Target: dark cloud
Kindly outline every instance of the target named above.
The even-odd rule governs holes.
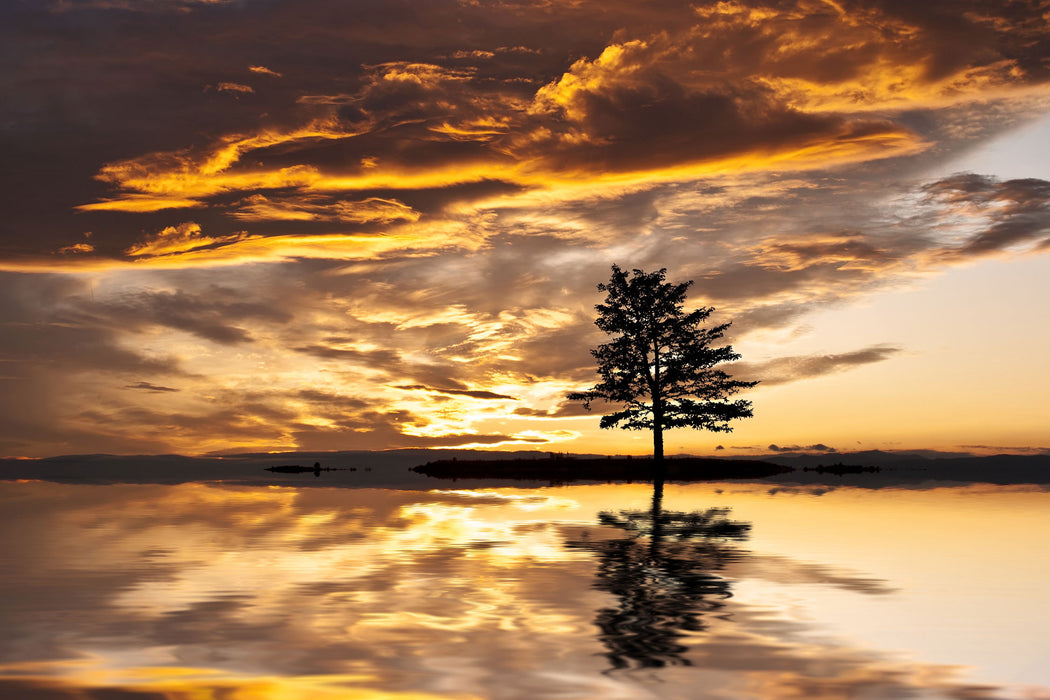
[[[419,391],[481,399],[494,400],[519,400],[512,396],[481,390],[473,390],[451,389],[435,387],[431,387],[424,385],[395,385],[394,388],[409,391]]]
[[[630,3],[569,3],[537,7],[496,3],[394,3],[357,7],[322,0],[309,3],[275,2],[251,6],[240,3],[67,3],[58,11],[43,5],[5,5],[2,26],[18,64],[3,84],[5,130],[22,168],[12,169],[4,191],[15,194],[2,243],[9,252],[48,252],[74,244],[85,229],[97,229],[97,252],[111,256],[130,246],[148,218],[158,229],[171,222],[145,213],[136,223],[101,211],[72,218],[73,207],[122,194],[90,178],[106,164],[130,162],[181,167],[193,161],[199,166],[240,137],[244,149],[226,174],[247,175],[261,166],[319,168],[333,174],[366,174],[365,164],[414,170],[483,165],[494,182],[516,159],[567,174],[654,168],[725,156],[834,144],[832,157],[853,146],[910,138],[913,129],[874,115],[865,102],[922,102],[936,91],[959,96],[979,84],[975,70],[994,85],[1041,80],[1048,48],[1030,14],[992,3],[972,2],[964,13],[933,4],[918,9],[891,3],[854,3],[841,15],[831,5],[734,3],[696,6],[684,2],[648,3],[644,12]],[[786,81],[801,81],[854,98],[814,110]],[[904,66],[893,95],[872,94],[879,70],[893,64]],[[207,230],[222,230],[225,204],[198,217]],[[327,136],[275,137],[324,122]],[[295,41],[266,42],[276,26]],[[240,187],[226,183],[206,193],[204,200]],[[27,223],[43,234],[31,240],[19,234]],[[237,198],[268,196],[263,184]],[[316,215],[342,221],[338,209]],[[356,192],[358,202],[383,194]],[[192,49],[179,37],[195,36]]]
[[[679,66],[643,66],[648,61],[660,61],[647,55],[649,46],[628,44],[619,50],[629,54],[637,52],[643,56],[618,56],[606,67],[600,60],[591,64],[577,64],[580,75],[567,74],[560,85],[552,87],[545,114],[558,119],[536,128],[552,135],[540,144],[555,171],[587,169],[593,172],[655,169],[709,160],[811,147],[828,141],[846,143],[907,136],[889,121],[863,120],[852,122],[834,115],[812,115],[790,108],[767,88],[757,83],[694,87],[683,85],[671,71]]]
[[[401,356],[394,350],[369,350],[365,351],[353,349],[347,349],[322,345],[310,345],[292,348],[296,352],[313,355],[321,358],[366,363],[378,367],[401,364]]]
[[[796,445],[786,446],[782,446],[775,444],[770,444],[767,448],[770,452],[780,453],[815,452],[833,453],[837,452],[836,448],[828,446],[822,443],[812,444],[814,445],[802,446]]]
[[[176,359],[164,356],[150,356],[127,348],[118,341],[118,333],[104,324],[79,324],[70,321],[69,314],[81,304],[90,303],[85,297],[91,292],[87,283],[68,278],[9,275],[0,273],[0,287],[6,302],[0,312],[0,333],[4,337],[0,349],[0,360],[9,367],[23,367],[29,372],[35,370],[65,373],[89,371],[163,374],[178,374],[182,372]]]
[[[179,389],[170,387],[156,385],[148,382],[143,381],[135,384],[125,386],[125,388],[140,389],[154,393],[175,392],[180,391]]]
[[[336,409],[342,412],[360,412],[370,407],[370,402],[365,399],[312,389],[304,389],[296,392],[295,397],[316,404],[323,405],[331,410]]]
[[[187,332],[222,345],[233,345],[251,341],[251,336],[247,331],[233,323],[249,320],[282,323],[290,321],[292,317],[290,312],[265,303],[238,300],[236,291],[216,285],[209,285],[194,293],[183,291],[140,291],[134,294],[105,301],[82,301],[63,315],[63,320],[85,326],[91,325],[132,330],[160,326]]]
[[[1021,179],[1001,181],[993,177],[965,173],[926,184],[923,189],[929,201],[938,206],[944,218],[955,214],[972,220],[971,228],[976,231],[961,231],[963,239],[960,243],[948,242],[941,251],[943,255],[955,258],[975,257],[1001,251],[1017,244],[1044,246],[1050,241],[1050,182],[1039,179]]]

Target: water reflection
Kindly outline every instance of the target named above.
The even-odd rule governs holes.
[[[0,481],[0,699],[278,700],[484,698],[682,698],[1021,698],[992,656],[1002,648],[1015,660],[1039,645],[1023,625],[984,628],[938,605],[967,586],[1001,619],[1020,583],[1033,589],[1024,620],[1038,630],[1044,572],[1030,558],[1030,544],[1010,550],[1020,517],[1032,528],[1047,524],[1047,494],[929,494],[924,502],[901,494],[769,495],[763,491],[721,493],[709,486],[671,487],[650,494],[642,485],[422,492],[358,489],[232,487],[216,484],[83,486]],[[996,555],[997,580],[984,587],[945,562],[943,571],[921,565],[940,536],[946,502],[983,514],[981,530],[966,531],[967,549]],[[962,682],[952,654],[916,653],[904,644],[912,636],[951,641],[968,633],[988,644],[983,674],[1005,683]],[[878,540],[869,521],[890,522],[889,513],[906,525],[916,558],[893,570],[885,552],[905,551],[904,539]],[[907,619],[887,628],[895,639],[883,646],[867,643],[883,620]],[[858,551],[828,547],[829,521],[851,546],[869,537]],[[833,634],[828,618],[850,619],[846,635]],[[1048,687],[1035,670],[1034,699]]]
[[[729,562],[743,557],[743,552],[729,543],[747,539],[751,523],[729,520],[729,508],[714,508],[693,512],[667,511],[662,508],[663,483],[654,484],[651,509],[599,513],[599,524],[628,532],[628,537],[595,540],[590,538],[568,541],[569,548],[593,552],[599,559],[596,587],[617,596],[617,604],[599,609],[594,622],[600,631],[599,638],[608,650],[605,654],[613,669],[625,669],[633,664],[642,667],[662,667],[668,664],[692,665],[686,654],[690,648],[680,642],[683,637],[702,631],[705,627],[702,616],[723,607],[723,601],[731,597],[730,581],[719,574]]]

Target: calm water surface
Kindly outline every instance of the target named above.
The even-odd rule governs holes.
[[[966,486],[916,490],[770,486],[761,484],[667,485],[658,500],[651,485],[599,485],[552,488],[418,491],[310,486],[241,486],[218,483],[87,485],[0,481],[0,697],[33,700],[277,700],[485,698],[1050,698],[1049,607],[1046,601],[1050,493],[1036,487]]]

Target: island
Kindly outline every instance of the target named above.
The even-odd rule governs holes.
[[[503,479],[545,481],[560,483],[575,481],[650,481],[654,474],[654,462],[652,458],[627,457],[583,458],[553,456],[546,459],[446,459],[430,462],[412,469],[416,472],[439,479]],[[693,457],[670,458],[663,461],[663,478],[672,481],[712,481],[765,478],[794,471],[792,467],[756,460],[734,460]]]

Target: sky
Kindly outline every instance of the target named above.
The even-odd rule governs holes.
[[[725,435],[676,429],[665,437],[667,454],[760,454],[789,450],[930,449],[981,453],[1050,451],[1050,326],[1044,318],[1050,290],[1050,4],[1045,0],[623,2],[616,0],[4,0],[0,2],[0,294],[0,455],[135,454],[452,447],[632,454],[652,450],[647,432],[598,429],[599,416],[565,397],[597,381],[590,349],[605,339],[592,323],[610,267],[666,269],[668,281],[692,281],[690,304],[714,307],[742,361],[728,368],[735,377],[762,382],[746,394],[756,414]]]

